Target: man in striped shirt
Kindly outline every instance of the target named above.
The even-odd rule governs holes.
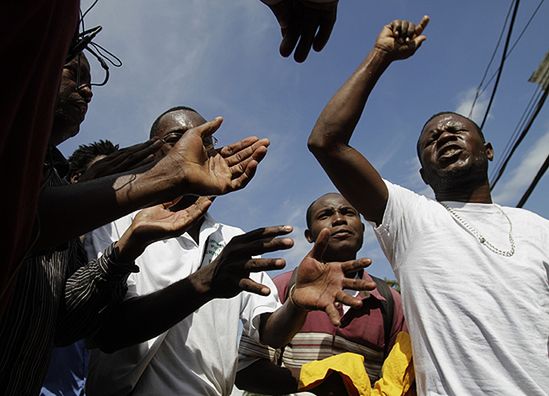
[[[363,355],[365,359],[365,367],[372,383],[380,377],[381,367],[386,356],[395,341],[396,336],[405,326],[400,294],[387,286],[383,280],[372,277],[363,271],[346,275],[375,281],[378,287],[369,293],[360,292],[364,304],[359,310],[343,306],[338,307],[343,318],[341,327],[335,327],[323,312],[309,312],[303,326],[286,347],[275,351],[257,343],[244,335],[241,340],[239,356],[239,370],[235,384],[241,389],[257,393],[270,394],[292,393],[298,391],[297,379],[302,365],[313,360],[318,360],[344,352],[351,352]],[[330,231],[330,240],[324,255],[325,262],[354,260],[363,243],[364,226],[356,209],[350,205],[344,197],[337,193],[328,193],[315,200],[308,208],[306,218],[308,228],[305,232],[306,239],[311,243],[315,242],[321,230],[327,227]],[[281,274],[273,279],[282,302],[292,297],[294,278],[292,271]],[[314,391],[327,390],[326,386],[334,386],[337,394],[337,376]],[[348,294],[355,296],[360,293],[346,290]]]

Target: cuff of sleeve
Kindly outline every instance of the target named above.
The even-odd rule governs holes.
[[[122,262],[118,260],[118,256],[114,248],[115,243],[111,243],[105,250],[103,254],[99,259],[99,266],[107,276],[126,276],[133,272],[139,272],[139,268],[134,261],[128,262]]]

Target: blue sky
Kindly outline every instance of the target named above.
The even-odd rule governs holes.
[[[500,32],[510,1],[374,1],[342,0],[339,5],[337,22],[330,41],[321,53],[312,53],[303,65],[278,55],[279,35],[278,26],[267,7],[256,0],[118,0],[99,2],[86,18],[86,26],[103,25],[96,41],[115,53],[125,64],[119,69],[112,68],[108,86],[95,88],[93,101],[80,133],[60,147],[67,156],[80,144],[106,138],[125,146],[146,140],[151,123],[158,114],[175,105],[186,105],[196,108],[207,120],[221,114],[226,120],[216,135],[222,145],[253,134],[271,139],[271,146],[254,179],[246,189],[215,200],[211,212],[217,220],[249,230],[265,225],[292,224],[296,246],[285,254],[289,269],[296,265],[310,247],[303,237],[305,211],[311,200],[335,188],[306,148],[307,137],[318,115],[329,99],[367,54],[382,26],[397,17],[419,21],[426,13],[432,19],[425,32],[427,40],[413,58],[391,65],[374,90],[351,143],[367,156],[386,179],[423,193],[431,194],[419,177],[415,143],[420,129],[429,115],[444,110],[468,112],[473,96]],[[534,20],[508,59],[484,132],[495,148],[496,160],[503,151],[536,87],[527,81],[547,52],[549,5],[543,4]],[[545,106],[494,192],[496,202],[513,207],[518,201],[549,152],[549,112]],[[369,271],[376,275],[395,278],[368,226],[361,255],[375,260]],[[546,174],[525,207],[549,218],[549,180]],[[513,33],[515,39],[540,0],[522,0]],[[477,105],[473,117],[478,121],[484,112],[491,85]],[[97,81],[102,78],[99,65],[92,60],[92,73]],[[83,10],[91,2],[82,0]]]

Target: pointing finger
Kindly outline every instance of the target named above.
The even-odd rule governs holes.
[[[415,29],[415,33],[418,35],[422,33],[425,28],[428,24],[430,20],[430,17],[426,15],[425,15],[416,27]]]
[[[330,232],[328,228],[323,228],[319,234],[311,251],[307,255],[307,257],[311,257],[317,260],[317,261],[321,261],[328,244],[330,236]]]

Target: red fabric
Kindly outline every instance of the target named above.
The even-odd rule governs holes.
[[[385,346],[383,316],[379,308],[372,308],[369,302],[370,298],[385,301],[385,299],[376,289],[371,292],[371,297],[365,300],[361,309],[349,309],[345,315],[351,321],[344,327],[335,328],[330,321],[327,315],[322,311],[313,311],[309,312],[304,324],[299,333],[319,333],[334,334],[361,345],[373,346],[381,349]],[[397,333],[405,329],[405,325],[400,293],[391,290],[394,300],[394,307],[393,324],[391,333],[393,336],[388,345],[393,345]],[[273,280],[278,290],[281,301],[285,302],[289,282],[292,275],[292,270],[281,274],[274,278]],[[368,274],[364,272],[363,279],[371,280]],[[340,306],[340,314],[343,313]]]
[[[2,59],[0,66],[0,84],[2,91],[0,95],[0,164],[1,180],[5,182],[3,198],[4,206],[1,224],[0,245],[0,314],[4,311],[10,298],[16,272],[33,237],[33,228],[42,175],[42,168],[53,121],[54,108],[62,69],[71,40],[77,28],[79,0],[18,0],[3,2],[0,13],[0,52]]]

